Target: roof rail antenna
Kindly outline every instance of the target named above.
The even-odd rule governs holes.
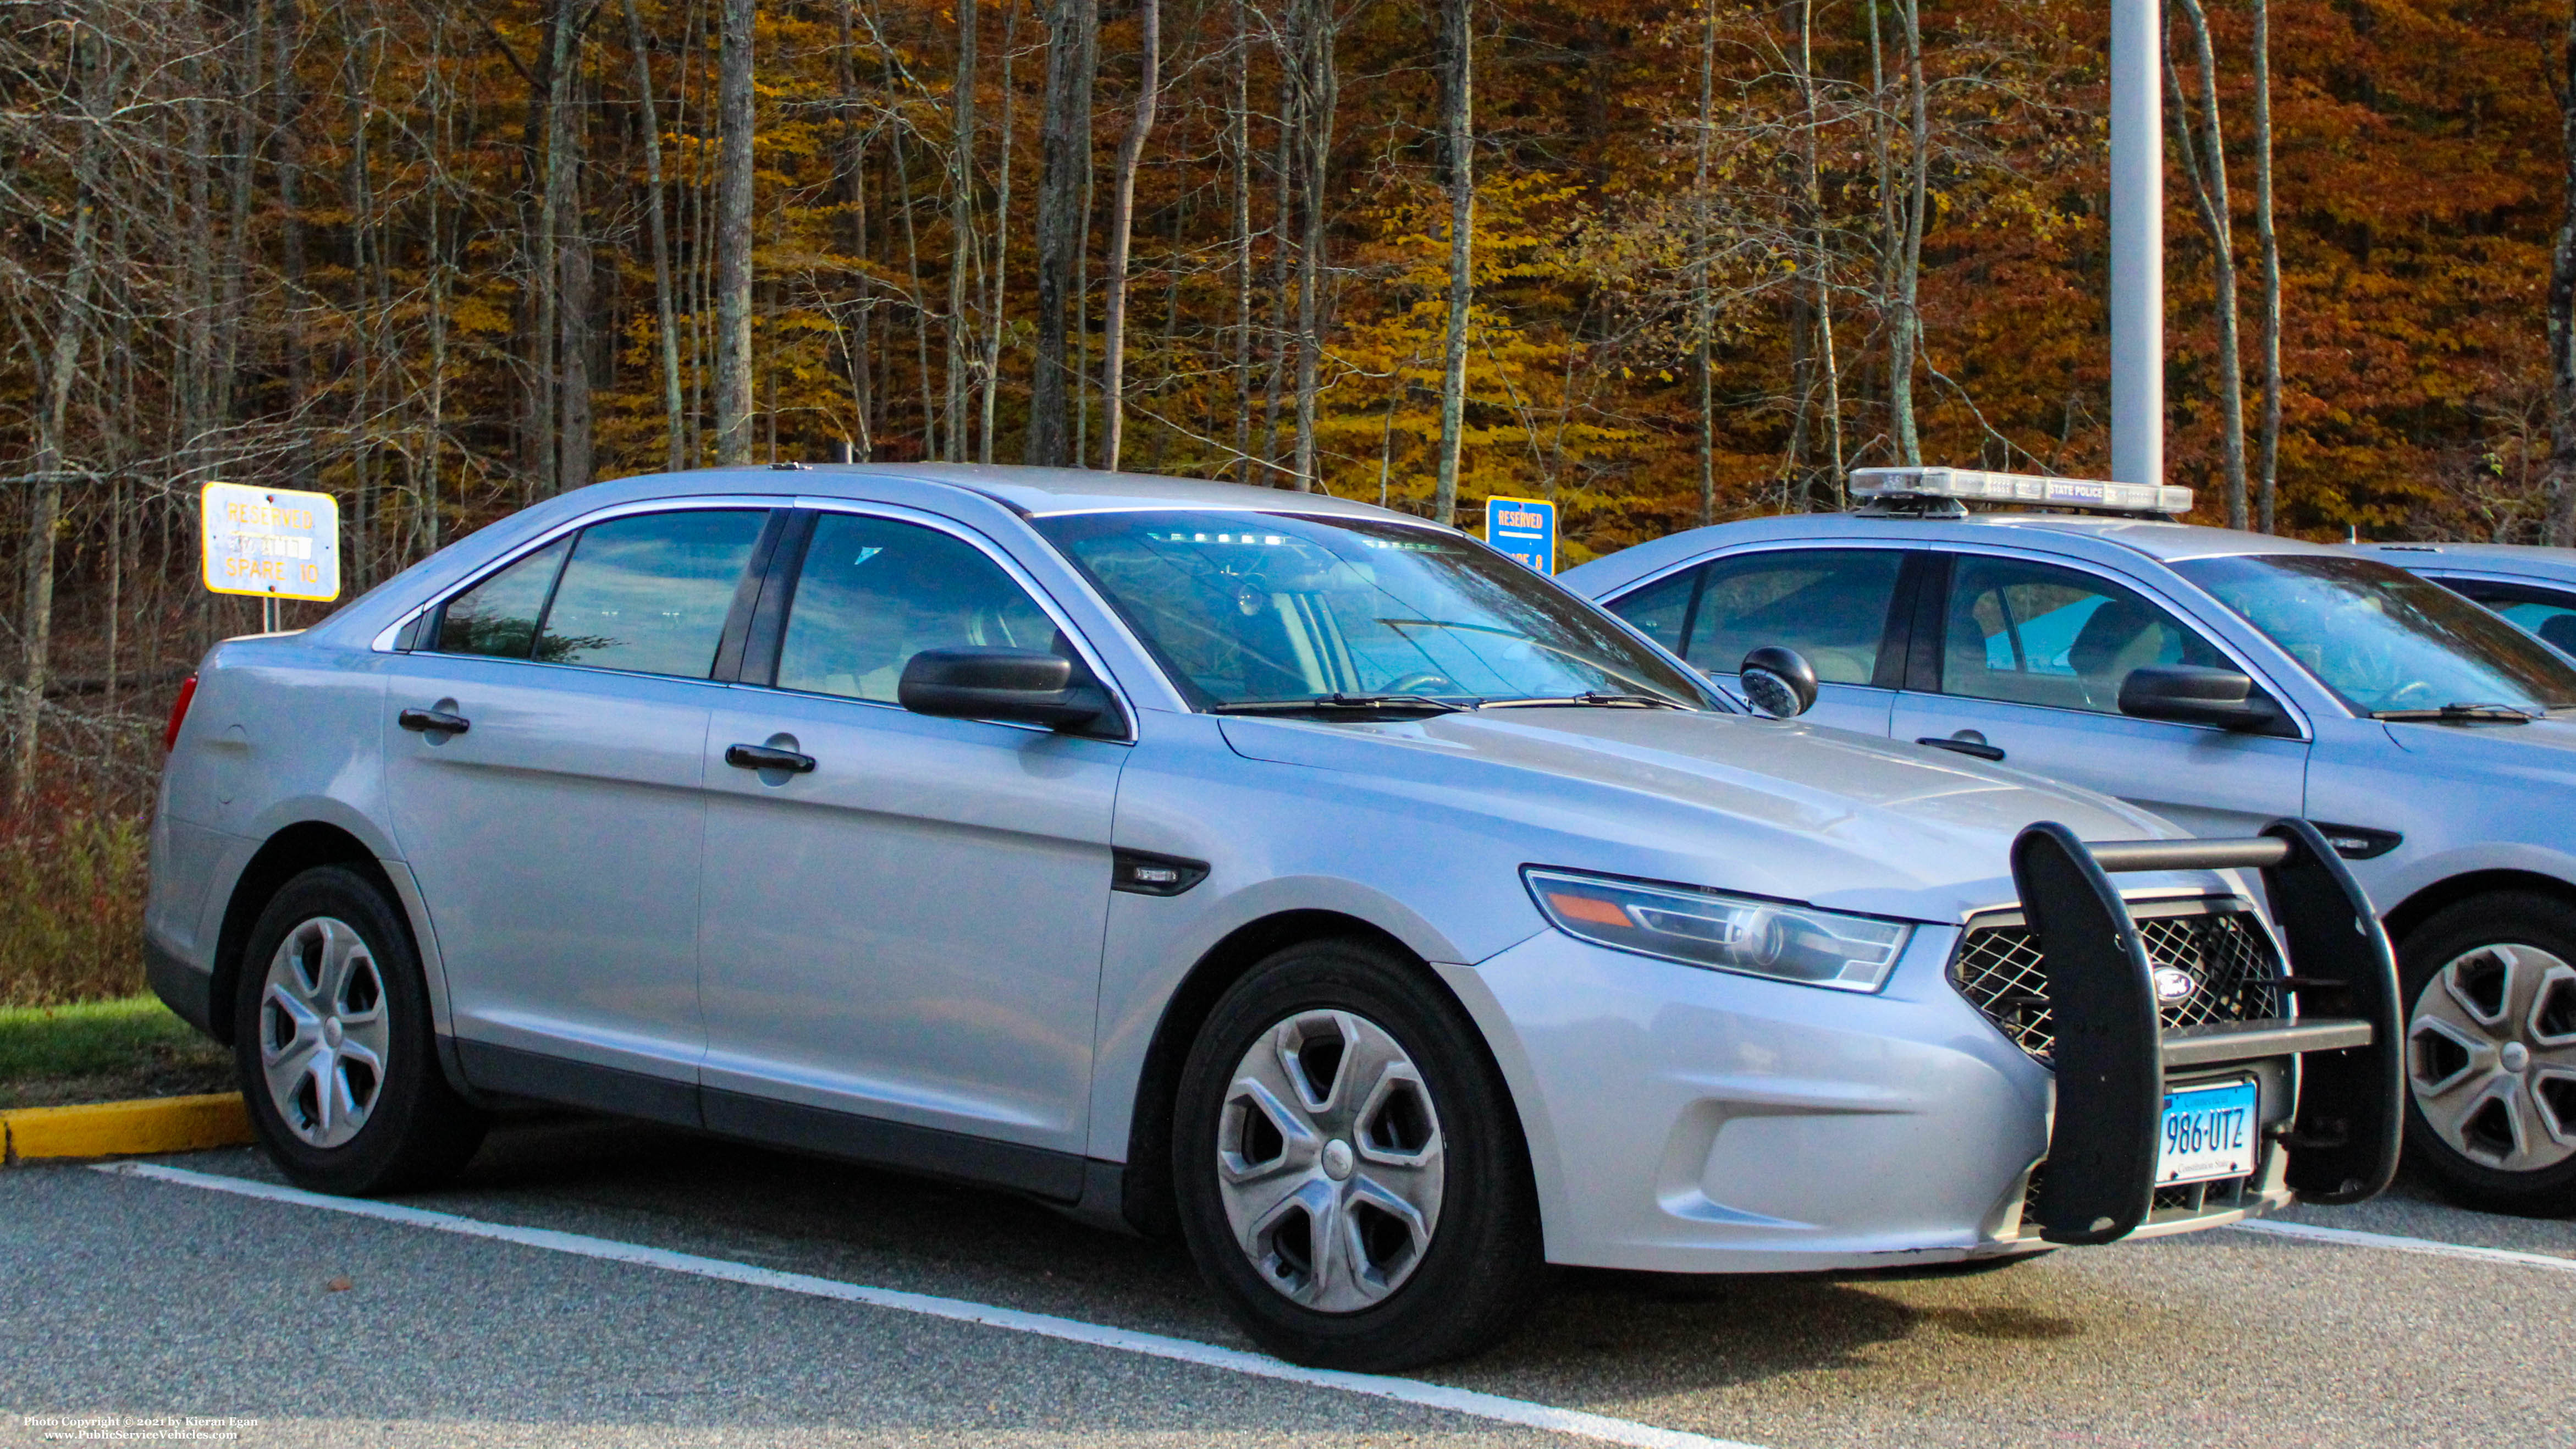
[[[2136,516],[2174,517],[2188,512],[2194,503],[2192,489],[2152,484],[2134,484],[1932,466],[1856,468],[1850,475],[1850,493],[1865,502],[1856,512],[1868,516],[1923,517],[1964,517],[1967,500]]]

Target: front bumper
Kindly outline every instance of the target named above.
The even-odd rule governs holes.
[[[2377,1191],[2394,1161],[2394,1138],[2346,1100],[2393,1097],[2393,1060],[2373,1044],[2280,1021],[2234,1045],[2159,1030],[2142,951],[2127,956],[2144,1017],[2122,1086],[2151,1093],[2145,1102],[2102,1091],[2084,1044],[2060,1046],[2057,1066],[2089,1077],[2062,1100],[2057,1073],[2006,1039],[1950,982],[1959,928],[1923,926],[1881,993],[1847,994],[1666,963],[1545,932],[1476,966],[1442,968],[1490,1042],[1523,1117],[1552,1263],[1625,1269],[1709,1273],[1874,1268],[2014,1255],[2061,1242],[2162,1235],[2224,1224],[2288,1205],[2302,1184],[2313,1198]],[[2255,1078],[2262,1143],[2250,1177],[2181,1191],[2153,1187],[2157,1115],[2165,1087],[2233,1077]],[[2282,883],[2266,876],[2297,972],[2317,954],[2315,919],[2289,920]],[[2025,877],[2025,905],[2054,944],[2073,914]],[[2383,968],[2386,944],[2368,923]],[[2131,1176],[2110,1181],[2103,1161]]]
[[[1954,1260],[2041,1247],[2018,1237],[2024,1179],[2047,1150],[2051,1073],[1997,1034],[1949,984],[1945,969],[1958,929],[1923,927],[1880,994],[1845,994],[1665,963],[1546,932],[1479,965],[1444,973],[1485,1030],[1520,1108],[1542,1207],[1549,1260],[1561,1264],[1675,1272],[1791,1271]]]

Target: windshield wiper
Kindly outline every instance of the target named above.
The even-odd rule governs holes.
[[[2390,722],[2472,723],[2485,722],[2519,724],[2533,722],[2541,716],[2528,710],[2503,704],[2454,702],[2435,708],[2403,709],[2375,711],[2369,716],[2375,720]]]
[[[1534,697],[1482,701],[1480,708],[1546,707],[1551,706],[1602,706],[1606,707],[1688,709],[1692,707],[1661,695],[1588,691],[1576,695],[1556,697]]]
[[[1215,704],[1210,710],[1217,714],[1276,715],[1347,713],[1355,715],[1445,713],[1467,711],[1475,706],[1413,694],[1335,694],[1298,699],[1232,701]]]

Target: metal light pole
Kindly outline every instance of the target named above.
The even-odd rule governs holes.
[[[2161,103],[2161,17],[2159,0],[2111,0],[2110,73],[2110,170],[2112,413],[2112,479],[2126,483],[2158,484],[2164,477],[2163,154]]]

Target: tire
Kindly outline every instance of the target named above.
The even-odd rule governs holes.
[[[1374,1373],[1408,1369],[1473,1353],[1505,1334],[1529,1305],[1545,1274],[1539,1215],[1517,1112],[1474,1027],[1420,967],[1371,942],[1329,939],[1287,947],[1261,962],[1219,999],[1183,1067],[1174,1119],[1175,1193],[1184,1236],[1204,1278],[1261,1348],[1297,1364]]]
[[[326,865],[295,875],[266,905],[250,933],[233,1001],[236,1067],[255,1132],[282,1174],[301,1188],[339,1195],[371,1195],[433,1185],[460,1170],[482,1141],[487,1119],[457,1095],[438,1067],[426,986],[406,923],[381,887],[351,868]]]
[[[2452,1200],[2471,1208],[2530,1216],[2576,1214],[2576,906],[2545,895],[2511,892],[2478,897],[2446,907],[2407,935],[2399,951],[2407,1036],[2407,1154]]]

